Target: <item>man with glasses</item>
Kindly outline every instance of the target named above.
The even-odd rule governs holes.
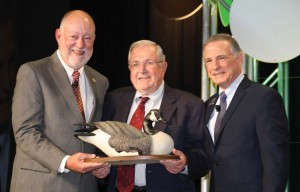
[[[152,109],[159,109],[168,124],[156,123],[154,129],[165,132],[173,138],[175,146],[171,153],[180,157],[175,160],[161,160],[160,163],[152,164],[139,164],[135,165],[135,169],[133,189],[124,190],[117,187],[121,179],[118,178],[117,166],[112,166],[109,177],[108,191],[123,191],[172,192],[176,191],[195,192],[195,186],[194,179],[205,175],[209,169],[206,154],[203,148],[202,138],[204,107],[203,101],[199,98],[189,93],[179,90],[170,88],[163,79],[167,69],[167,63],[161,47],[154,42],[147,40],[142,40],[133,43],[130,47],[128,58],[130,74],[130,79],[134,87],[126,87],[117,89],[107,94],[104,107],[103,120],[123,121],[129,123],[142,97],[149,97],[145,104],[145,115]]]

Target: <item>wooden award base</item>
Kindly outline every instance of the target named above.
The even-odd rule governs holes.
[[[179,157],[175,155],[139,155],[137,156],[126,156],[108,157],[101,157],[97,158],[87,159],[86,162],[98,162],[96,163],[103,162],[108,163],[114,165],[125,165],[142,164],[159,163],[160,160],[166,160],[175,159],[179,159]]]

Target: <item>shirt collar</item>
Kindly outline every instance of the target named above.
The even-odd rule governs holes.
[[[232,92],[235,92],[239,85],[243,79],[244,77],[243,73],[242,73],[232,82],[234,83],[231,83],[229,87],[228,87],[224,90],[221,88],[219,90],[219,95],[222,91],[225,91],[225,94],[228,95]]]
[[[244,76],[242,72],[234,81],[229,87],[224,90],[220,88],[219,90],[219,94],[223,91],[225,91],[225,93],[227,97],[226,102],[227,100],[227,105],[228,107],[230,103],[239,85],[244,78]],[[218,98],[218,100],[216,104],[218,105],[220,102],[220,98]]]
[[[74,71],[74,69],[70,67],[64,62],[60,53],[58,49],[57,51],[57,55],[59,59],[67,74],[70,81],[71,83],[73,79],[72,75]],[[84,72],[84,66],[82,67],[78,70],[80,74],[80,77],[82,77],[82,75]]]
[[[150,100],[154,102],[154,104],[159,101],[162,97],[164,91],[164,87],[165,85],[164,81],[163,81],[159,88],[158,87],[158,91],[157,89],[153,94],[147,96],[151,99]],[[137,92],[136,91],[134,98],[134,102],[139,103],[140,99],[140,97],[142,97],[141,93]]]

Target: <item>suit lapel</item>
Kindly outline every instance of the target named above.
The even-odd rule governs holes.
[[[125,122],[127,122],[131,107],[132,103],[133,102],[136,90],[132,87],[133,88],[129,91],[128,95],[129,95],[128,97],[124,97],[124,100],[121,101],[120,106],[125,106],[120,108],[122,109],[116,111],[116,117],[121,118],[118,120]]]
[[[162,99],[162,102],[160,107],[160,111],[161,111],[163,116],[168,123],[172,117],[173,114],[176,109],[177,108],[175,104],[177,101],[177,100],[175,96],[172,92],[171,88],[169,87],[165,84],[164,95]],[[167,124],[162,123],[158,122],[155,125],[155,129],[161,131],[165,131]]]
[[[207,124],[210,118],[211,114],[215,107],[216,101],[217,103],[218,95],[219,94],[216,94],[214,95],[206,101],[205,106],[206,104],[205,109],[206,107],[205,118],[205,123]]]
[[[51,57],[52,61],[53,59],[53,64],[48,68],[49,72],[51,75],[55,84],[54,86],[59,90],[69,105],[74,114],[77,118],[78,119],[82,120],[82,116],[78,108],[77,102],[69,80],[67,74],[59,60],[55,52]]]
[[[227,110],[222,120],[220,127],[220,134],[218,138],[217,137],[216,146],[218,143],[219,139],[220,139],[225,126],[228,121],[239,104],[242,100],[246,93],[245,89],[250,86],[251,82],[247,77],[246,75],[243,80],[237,89]]]
[[[91,111],[90,118],[90,120],[93,120],[94,119],[95,109],[97,109],[97,104],[96,100],[97,102],[96,93],[96,79],[88,66],[86,65],[84,68],[87,79],[87,83],[88,83],[91,89],[92,94],[94,98],[95,102]]]
[[[211,135],[207,126],[208,123],[212,113],[214,109],[218,98],[218,94],[216,94],[214,95],[205,102],[205,110],[206,108],[205,117],[205,127],[206,125],[205,133],[209,139],[209,141],[210,145],[214,147],[215,146],[213,141]]]
[[[132,102],[133,102],[136,91],[134,87],[131,87],[123,93],[121,97],[119,97],[115,102],[115,106],[119,109],[114,111],[113,119],[111,119],[111,120],[123,122],[127,122],[131,107]],[[105,109],[108,111],[110,111],[110,109]],[[110,100],[108,103],[111,102]]]

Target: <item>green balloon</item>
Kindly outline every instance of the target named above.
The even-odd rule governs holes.
[[[218,3],[219,13],[221,21],[224,27],[227,27],[229,25],[230,21],[230,9],[232,2],[232,0],[219,0]]]

